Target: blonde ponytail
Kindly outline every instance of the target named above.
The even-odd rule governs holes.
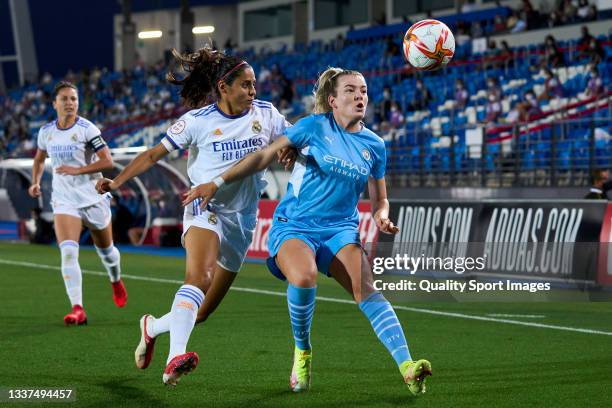
[[[363,75],[359,72],[354,70],[346,70],[342,68],[330,67],[320,74],[313,91],[315,101],[313,111],[315,114],[331,112],[332,108],[328,102],[328,96],[331,95],[336,96],[337,79],[344,75]]]

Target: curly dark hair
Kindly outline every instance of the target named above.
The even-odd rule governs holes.
[[[184,101],[185,105],[191,108],[198,108],[204,106],[220,99],[218,84],[221,81],[230,86],[240,73],[251,66],[239,57],[226,55],[222,52],[214,50],[209,47],[204,47],[192,53],[181,54],[173,48],[172,52],[177,62],[187,74],[179,80],[171,68],[165,77],[168,82],[182,87],[180,94]]]

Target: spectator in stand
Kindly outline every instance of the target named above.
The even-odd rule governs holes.
[[[596,65],[603,61],[605,57],[605,51],[603,47],[600,42],[594,37],[592,37],[589,42],[587,47],[577,56],[580,58],[584,58],[589,59],[589,63]]]
[[[547,100],[555,98],[559,98],[563,97],[564,91],[562,86],[559,80],[549,67],[544,69],[545,80],[545,84],[543,92],[539,95],[537,99],[538,101]]]
[[[608,170],[604,169],[595,169],[592,174],[592,186],[589,193],[583,198],[588,199],[599,199],[608,200],[607,192],[612,190],[612,180],[610,180],[610,175]]]
[[[499,85],[498,79],[494,77],[490,77],[488,78],[487,79],[487,90],[488,94],[490,94],[494,95],[496,100],[501,100],[502,96],[502,91]]]
[[[572,0],[563,0],[561,3],[560,8],[563,24],[569,24],[575,22],[577,14],[577,7],[573,4]]]
[[[415,87],[415,94],[413,98],[411,106],[413,111],[417,111],[424,110],[428,108],[429,104],[432,100],[431,93],[425,85],[421,79],[417,79]]]
[[[471,25],[470,34],[471,32],[471,38],[479,38],[483,37],[484,33],[480,22],[478,21],[474,21]]]
[[[524,11],[519,11],[521,12],[514,11],[512,15],[508,20],[508,27],[511,33],[516,33],[521,32],[527,30],[527,19]]]
[[[587,21],[587,19],[589,11],[589,4],[588,0],[578,0],[577,15],[578,19],[582,21]]]
[[[522,0],[521,5],[520,12],[524,13],[526,23],[528,29],[532,29],[537,27],[540,25],[538,20],[539,18],[539,14],[534,8],[530,1],[531,0]]]
[[[458,20],[457,24],[457,28],[455,37],[456,43],[457,46],[461,46],[471,41],[471,38],[469,34],[466,26],[464,22]]]
[[[584,24],[581,28],[581,37],[578,41],[578,48],[581,50],[587,48],[594,37],[590,34],[588,27]]]
[[[502,94],[497,81],[494,77],[492,77],[487,79],[487,94],[486,115],[485,120],[488,125],[494,125],[498,120],[502,112],[501,99]]]
[[[499,63],[499,56],[501,52],[496,43],[494,39],[488,39],[487,50],[484,56],[484,61],[485,69],[493,66],[497,66]]]
[[[387,68],[392,68],[392,61],[394,57],[400,54],[399,47],[395,40],[394,36],[387,36],[385,50],[383,57],[383,65]]]
[[[469,99],[469,95],[464,83],[463,79],[458,79],[455,81],[454,102],[454,106],[453,104],[454,109],[461,110],[465,108],[467,104]]]
[[[514,53],[505,39],[501,43],[501,49],[499,55],[500,60],[498,65],[501,67],[514,68]]]
[[[535,94],[533,90],[528,90],[524,95],[522,100],[516,103],[513,108],[508,114],[506,120],[509,123],[527,122],[532,118],[541,114],[542,112],[540,108]]]
[[[404,122],[404,118],[403,114],[402,114],[398,103],[394,101],[391,106],[389,122],[392,127],[394,128],[398,128],[402,126]]]
[[[522,120],[525,121],[531,120],[535,116],[541,115],[542,112],[535,94],[534,90],[528,90],[525,94],[525,99],[522,105],[523,112],[522,113]]]
[[[388,122],[390,119],[391,109],[392,104],[396,102],[392,100],[391,89],[389,85],[385,85],[383,89],[383,98],[379,105],[379,109],[380,121],[384,121]]]
[[[555,38],[551,35],[547,35],[545,40],[544,55],[541,64],[542,67],[551,67],[549,68],[564,67],[565,65],[565,59],[563,53],[559,48]]]
[[[603,81],[599,73],[597,66],[593,65],[590,67],[589,79],[587,84],[586,95],[589,98],[597,98],[601,96],[604,92]]]
[[[594,4],[589,7],[586,19],[586,21],[594,21],[598,20],[598,10],[596,5]]]
[[[224,49],[227,51],[230,51],[236,48],[237,48],[238,44],[234,42],[233,41],[231,37],[228,37],[224,45]]]
[[[500,34],[506,31],[507,27],[505,22],[501,15],[497,14],[496,14],[494,18],[494,21],[493,34]]]
[[[548,27],[550,28],[559,26],[563,25],[563,21],[561,12],[555,10],[550,13],[548,21]]]

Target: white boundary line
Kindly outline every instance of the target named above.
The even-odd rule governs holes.
[[[554,325],[514,320],[464,314],[463,313],[447,312],[429,309],[418,308],[398,305],[393,305],[394,309],[447,317],[507,324],[557,330],[581,333],[612,336],[612,332],[590,329]],[[30,267],[40,269],[59,271],[61,267],[34,263],[0,259],[0,264]],[[134,275],[121,275],[124,279],[173,284],[183,284],[181,280],[166,279]],[[287,293],[273,291],[233,286],[231,289],[236,291],[276,296],[285,297]],[[354,301],[327,297],[317,296],[316,299],[320,301],[354,305]],[[107,273],[104,272],[81,269],[84,274],[107,277]]]

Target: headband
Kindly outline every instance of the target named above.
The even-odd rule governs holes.
[[[243,65],[247,64],[247,62],[246,61],[242,61],[240,62],[228,71],[218,80],[218,84],[223,81],[234,71]]]

